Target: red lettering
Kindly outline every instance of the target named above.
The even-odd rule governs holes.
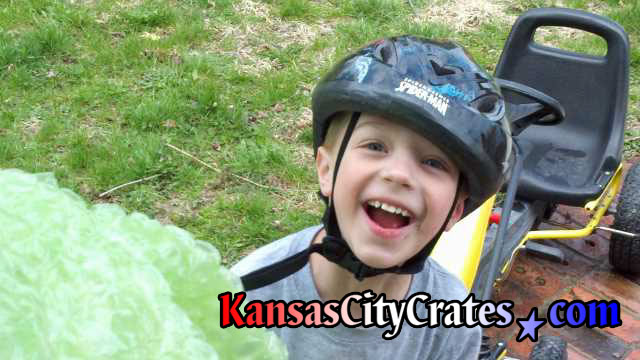
[[[321,304],[318,302],[312,302],[307,304],[304,310],[311,310],[305,317],[305,326],[311,326],[313,325],[318,326],[322,326],[322,313]]]
[[[233,325],[237,327],[241,327],[245,325],[245,322],[242,317],[240,313],[238,312],[238,308],[243,301],[246,296],[246,292],[240,292],[234,295],[233,302],[230,306],[231,292],[227,292],[217,295],[221,303],[220,313],[221,317],[220,324],[222,329]],[[230,317],[233,318],[233,323],[230,318]]]
[[[270,302],[266,304],[267,318],[267,326],[274,326],[274,313],[277,309],[277,326],[281,326],[285,325],[285,303],[283,302],[273,303],[275,302]]]
[[[326,326],[332,326],[337,324],[339,320],[339,316],[336,310],[338,307],[339,303],[336,301],[330,301],[324,305],[324,313],[331,319],[323,324]]]
[[[262,303],[256,302],[252,302],[245,308],[247,315],[246,322],[248,327],[259,326],[264,326],[262,307]]]
[[[300,308],[304,305],[304,303],[300,301],[294,301],[289,304],[288,309],[288,314],[295,319],[292,321],[288,321],[287,325],[290,326],[298,326],[302,323],[304,319],[303,315],[299,309]]]

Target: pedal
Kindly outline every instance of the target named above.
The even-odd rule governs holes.
[[[527,241],[525,244],[525,248],[527,252],[539,257],[544,258],[548,260],[555,261],[561,263],[565,263],[565,257],[564,253],[560,249],[531,241]]]

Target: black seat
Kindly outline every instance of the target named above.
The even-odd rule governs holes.
[[[603,17],[577,10],[553,8],[530,10],[519,17],[513,26],[496,69],[496,77],[521,83],[548,94],[558,100],[566,109],[566,117],[562,123],[552,126],[532,125],[517,136],[524,152],[524,165],[522,177],[519,182],[518,195],[525,198],[575,206],[582,206],[587,202],[598,197],[621,162],[623,144],[624,124],[627,107],[629,79],[629,47],[627,35],[621,26]],[[604,57],[575,53],[538,44],[532,39],[535,32],[540,26],[560,26],[574,28],[593,33],[605,39],[607,44],[607,53]],[[527,102],[516,94],[504,93],[507,100],[516,103]]]

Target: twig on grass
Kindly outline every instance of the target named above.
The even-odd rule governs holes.
[[[633,137],[625,140],[628,142],[632,142],[633,141],[640,140],[640,136],[635,136],[637,137]]]
[[[199,159],[193,155],[171,144],[167,143],[166,145],[172,149],[179,152],[184,155],[199,163],[208,168],[219,173],[223,172],[219,169]],[[286,193],[287,191],[283,189],[276,187],[268,186],[261,184],[255,182],[245,177],[232,173],[230,175],[244,181],[252,184],[258,187],[269,190]],[[276,194],[281,197],[283,196],[277,193]]]
[[[206,167],[219,173],[221,173],[221,170],[201,160],[187,152],[169,143],[166,143],[166,147],[167,146],[177,151],[203,165]]]
[[[142,182],[150,180],[159,176],[163,174],[156,174],[147,177],[128,182],[117,186],[102,193],[97,196],[99,197],[103,197],[115,191],[124,187]]]

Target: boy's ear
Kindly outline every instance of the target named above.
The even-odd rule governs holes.
[[[316,158],[316,168],[321,192],[324,196],[329,197],[331,196],[332,186],[332,173],[333,175],[332,166],[332,157],[328,149],[323,146],[320,146],[317,151]]]
[[[464,206],[465,202],[469,195],[465,193],[461,193],[458,197],[454,210],[450,219],[446,227],[446,231],[449,231],[460,219],[464,211]]]

